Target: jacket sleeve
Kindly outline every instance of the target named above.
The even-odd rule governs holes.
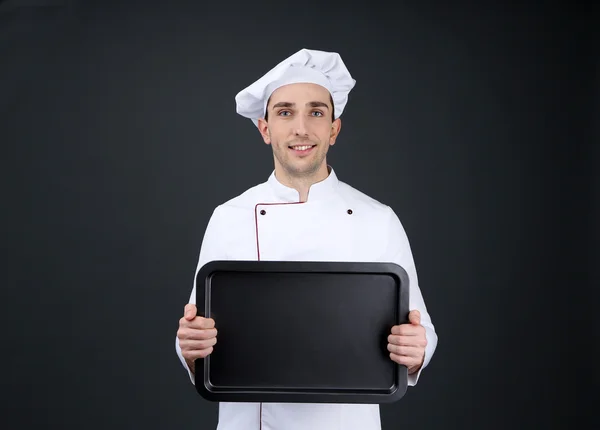
[[[388,236],[389,240],[386,250],[385,260],[399,265],[407,272],[409,279],[409,310],[419,310],[421,317],[421,324],[425,328],[427,342],[424,361],[422,366],[416,374],[408,375],[408,385],[412,386],[416,385],[422,372],[428,365],[436,349],[438,341],[438,337],[430,315],[428,312],[419,284],[418,277],[414,260],[407,235],[404,228],[395,212],[390,208],[388,208],[389,213],[388,224]]]
[[[222,238],[222,218],[221,207],[217,207],[213,212],[208,222],[200,249],[198,262],[194,276],[189,301],[189,303],[196,304],[196,276],[199,270],[208,262],[218,260],[222,260],[227,258],[221,238]],[[194,375],[189,368],[182,354],[178,338],[176,337],[175,342],[175,346],[177,354],[182,364],[187,371],[192,383],[195,384],[195,379]]]

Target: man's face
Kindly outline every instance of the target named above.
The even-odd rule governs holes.
[[[323,87],[315,84],[301,83],[283,86],[274,91],[267,106],[268,122],[264,120],[259,120],[259,129],[266,144],[271,144],[274,155],[276,170],[283,171],[288,175],[294,177],[311,177],[327,170],[326,156],[330,145],[334,144],[341,126],[341,121],[338,119],[332,122],[332,106],[329,92]]]

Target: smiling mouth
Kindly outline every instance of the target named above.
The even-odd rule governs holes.
[[[295,146],[290,146],[290,148],[296,151],[306,151],[316,146],[317,145],[293,145]]]

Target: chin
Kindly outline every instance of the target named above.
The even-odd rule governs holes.
[[[292,174],[299,176],[309,176],[315,174],[320,170],[322,166],[318,165],[311,164],[309,165],[289,165],[285,167],[285,170]]]

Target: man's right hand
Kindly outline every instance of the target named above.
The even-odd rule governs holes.
[[[191,371],[195,374],[195,368],[194,361],[199,358],[203,358],[212,353],[213,347],[216,343],[216,338],[217,332],[214,320],[210,318],[205,318],[197,315],[197,307],[193,304],[187,304],[184,309],[184,315],[180,320],[177,335],[182,354]]]

